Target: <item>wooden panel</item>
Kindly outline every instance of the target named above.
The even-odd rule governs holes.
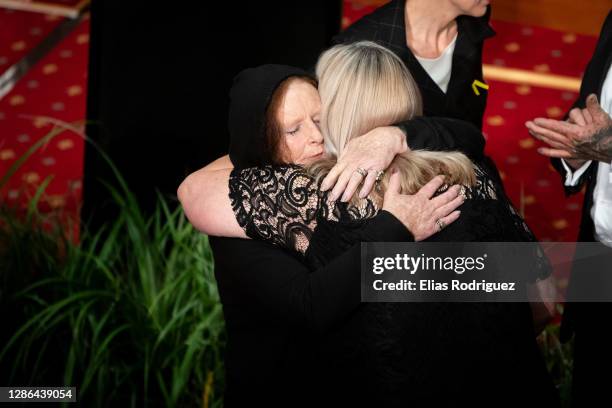
[[[591,35],[598,35],[606,17],[612,7],[612,0],[588,0],[584,1],[578,0],[492,0],[492,18],[500,20],[544,27],[562,31]]]
[[[85,8],[89,6],[90,0],[24,0],[0,0],[0,7],[3,7],[11,9],[35,12],[72,18],[77,18]]]

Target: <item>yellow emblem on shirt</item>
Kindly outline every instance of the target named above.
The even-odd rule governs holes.
[[[489,89],[489,85],[478,80],[474,80],[472,84],[472,88],[475,94],[478,96],[480,95],[480,90],[479,92],[478,87],[488,90]]]

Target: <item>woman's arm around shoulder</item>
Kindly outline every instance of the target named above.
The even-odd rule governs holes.
[[[217,160],[187,177],[179,187],[178,196],[189,220],[199,231],[216,236],[244,238],[249,237],[268,241],[283,246],[288,246],[288,233],[298,225],[309,230],[314,229],[317,210],[321,204],[319,192],[316,181],[298,165],[271,165],[242,169],[234,169],[225,166]]]
[[[178,198],[188,219],[196,229],[209,235],[242,238],[247,238],[245,231],[239,225],[230,204],[228,182],[233,167],[228,157],[224,156],[186,177],[177,190]]]

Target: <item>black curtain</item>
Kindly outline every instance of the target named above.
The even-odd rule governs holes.
[[[171,197],[185,175],[227,152],[228,141],[227,126],[228,92],[233,76],[244,68],[265,63],[283,63],[312,68],[320,52],[328,46],[331,37],[340,30],[341,0],[265,2],[160,2],[140,0],[94,0],[92,6],[87,118],[89,137],[110,156],[145,209],[150,211],[155,201],[155,189]],[[97,225],[112,216],[112,208],[107,206],[110,196],[98,180],[113,181],[113,176],[95,148],[88,144],[85,154],[84,199],[83,218]]]

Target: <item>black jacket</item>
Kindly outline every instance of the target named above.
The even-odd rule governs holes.
[[[571,407],[595,406],[610,405],[609,381],[611,377],[605,370],[612,365],[612,350],[608,342],[612,335],[612,328],[607,320],[612,312],[612,303],[566,303],[561,328],[561,341],[567,341],[575,335],[572,392]],[[579,97],[573,107],[584,107],[586,98],[589,94],[594,93],[601,97],[602,86],[612,62],[612,12],[610,12],[605,21],[593,56],[585,72],[582,82]],[[594,224],[590,213],[593,203],[593,194],[597,179],[598,162],[593,161],[575,187],[565,187],[566,195],[575,194],[587,185],[583,206],[581,223],[577,240],[581,242],[594,242]],[[611,270],[598,270],[596,266],[588,269],[583,264],[580,274],[572,273],[568,290],[569,294],[587,280],[593,288],[593,283],[598,281],[600,274],[609,274]],[[559,159],[553,159],[552,164],[560,172],[562,184],[565,180],[566,172]],[[576,255],[580,262],[589,262],[590,259]],[[595,258],[592,265],[602,265]]]
[[[458,35],[453,56],[451,76],[446,95],[428,75],[406,44],[404,9],[405,0],[394,0],[361,19],[333,38],[334,43],[350,43],[362,40],[373,41],[388,48],[401,58],[419,86],[423,98],[424,116],[455,118],[468,121],[481,130],[488,92],[482,88],[478,88],[479,96],[475,93],[472,87],[475,80],[483,82],[482,63],[482,52],[484,40],[496,34],[488,23],[490,16],[490,6],[485,15],[480,18],[461,16],[457,18]]]
[[[209,237],[215,259],[215,274],[223,307],[227,333],[227,348],[225,356],[226,380],[225,407],[243,407],[256,405],[286,407],[314,406],[315,399],[322,397],[309,385],[316,384],[316,367],[311,364],[318,338],[360,304],[361,270],[360,243],[324,267],[312,272],[293,255],[265,242],[242,239]],[[414,238],[395,217],[386,211],[381,211],[368,225],[366,235],[372,241],[410,241]]]
[[[612,12],[610,12],[605,21],[594,54],[585,71],[581,86],[579,98],[571,108],[578,107],[584,108],[586,99],[589,94],[594,93],[600,98],[604,81],[612,62]],[[587,170],[580,178],[576,186],[568,187],[564,186],[566,195],[571,195],[579,192],[586,184],[586,192],[582,212],[582,216],[578,239],[578,241],[587,242],[594,241],[594,225],[590,213],[591,208],[593,204],[593,194],[596,182],[598,163],[593,161]],[[552,164],[561,176],[561,182],[565,183],[566,172],[559,159],[552,159]]]

